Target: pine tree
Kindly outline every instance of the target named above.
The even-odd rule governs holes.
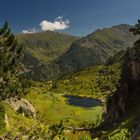
[[[135,27],[134,27],[129,30],[135,35],[139,35],[140,33],[140,19],[138,19],[138,23],[135,24]]]
[[[131,59],[135,60],[140,61],[140,40],[140,36],[137,35],[140,35],[140,20],[137,21],[139,22],[135,24],[135,27],[130,29],[130,30],[133,34],[138,36],[139,38],[139,39],[134,42],[134,45],[132,50],[131,48],[129,52]]]
[[[24,91],[26,86],[27,86],[24,80],[25,78],[19,74],[23,68],[22,67],[21,63],[22,51],[22,46],[20,45],[18,45],[17,40],[16,40],[14,35],[12,34],[8,25],[8,22],[5,22],[5,23],[1,29],[0,30],[0,99],[3,99],[18,96],[16,97],[21,97],[21,95],[26,91]]]

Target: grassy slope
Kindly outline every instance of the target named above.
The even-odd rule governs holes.
[[[58,123],[62,119],[65,123],[65,125],[82,126],[87,126],[88,128],[88,124],[97,124],[102,113],[102,108],[100,107],[86,109],[84,108],[76,107],[66,104],[66,99],[62,96],[65,92],[66,93],[84,96],[90,96],[98,98],[102,97],[104,93],[106,96],[106,91],[102,92],[97,83],[98,79],[99,79],[106,84],[107,84],[105,79],[111,74],[111,77],[114,76],[115,80],[119,75],[119,70],[117,70],[119,66],[120,65],[116,64],[108,68],[107,70],[105,66],[100,66],[92,67],[82,71],[73,74],[68,76],[63,77],[63,79],[60,79],[57,84],[57,88],[49,90],[48,89],[48,85],[35,83],[35,87],[32,87],[30,92],[26,97],[35,107],[37,112],[38,112],[43,115],[43,117],[48,124]],[[131,128],[138,119],[138,113],[135,109],[131,114],[126,116],[122,122],[110,129],[108,129],[108,131],[103,133],[102,137],[105,139],[109,136],[111,136],[117,133],[120,133],[120,130],[124,128]],[[8,114],[10,125],[12,125],[13,126],[20,117],[20,115],[13,111],[8,105],[4,104],[6,108],[6,113]],[[67,136],[70,140],[75,139],[79,140],[81,137],[85,137],[89,135],[86,131],[82,133],[70,134],[68,132]],[[20,126],[16,128],[16,132],[18,132],[22,126],[22,128],[28,126],[27,124],[32,124],[34,121],[30,119],[22,117],[22,120]],[[105,74],[106,75],[100,75],[101,70],[104,70]],[[110,73],[113,69],[115,73]],[[59,93],[60,94],[55,94],[55,93]],[[113,86],[112,84],[111,87]],[[96,94],[99,93],[101,94]]]
[[[60,122],[60,120],[62,120],[68,125],[79,126],[87,124],[96,124],[96,120],[100,118],[102,113],[102,107],[99,106],[95,107],[87,108],[75,107],[71,105],[67,104],[66,100],[67,99],[63,97],[62,94],[46,93],[46,91],[41,89],[41,91],[38,87],[34,87],[33,89],[32,87],[30,94],[29,94],[25,97],[30,101],[32,102],[36,109],[38,111],[42,114],[43,114],[45,120],[52,124]],[[93,116],[94,113],[94,118]]]
[[[118,52],[122,49],[126,49],[128,47],[132,47],[132,45],[135,40],[135,38],[129,31],[130,26],[128,25],[120,25],[109,28],[106,28],[98,30],[89,35],[78,40],[73,43],[68,51],[61,56],[59,58],[55,63],[60,67],[62,73],[66,73],[79,70],[90,66],[103,63],[111,56]]]
[[[122,49],[126,49],[127,47],[131,47],[133,43],[136,38],[129,32],[129,28],[132,26],[126,25],[120,25],[109,28],[105,28],[98,30],[87,36],[80,39],[76,37],[49,31],[45,32],[30,34],[23,34],[17,35],[18,41],[23,44],[24,44],[25,48],[25,57],[23,61],[24,64],[30,67],[30,69],[35,73],[30,74],[31,77],[34,77],[34,79],[45,81],[47,79],[48,80],[56,79],[66,73],[76,71],[80,69],[86,68],[90,66],[103,63],[111,56]]]
[[[21,34],[17,35],[17,38],[20,43],[25,45],[24,46],[25,52],[29,53],[30,54],[34,57],[38,59],[41,63],[46,64],[51,62],[58,57],[64,52],[68,49],[70,44],[77,39],[76,37],[64,34],[48,31],[47,32],[43,32],[30,34]]]
[[[81,126],[89,123],[90,124],[96,124],[99,116],[102,114],[102,108],[99,107],[95,108],[88,109],[84,109],[77,107],[70,106],[66,104],[65,100],[62,96],[63,91],[66,90],[66,87],[74,87],[75,89],[75,93],[79,91],[78,86],[79,85],[83,86],[84,92],[80,92],[82,96],[85,92],[87,90],[86,94],[91,93],[88,89],[94,85],[93,87],[96,85],[92,84],[94,77],[95,76],[99,77],[98,73],[99,71],[100,70],[104,68],[104,66],[99,66],[95,67],[92,67],[87,69],[83,71],[81,71],[69,77],[65,77],[59,81],[58,82],[59,84],[56,90],[58,90],[60,94],[54,94],[54,90],[48,91],[46,85],[36,83],[37,86],[32,88],[30,93],[28,94],[27,94],[26,98],[32,102],[36,109],[39,113],[44,115],[45,120],[51,124],[56,123],[58,123],[61,119],[65,121],[66,121],[66,126],[67,125]],[[132,131],[135,126],[139,121],[140,114],[139,107],[137,107],[125,116],[124,117],[118,124],[112,127],[108,127],[105,131],[104,129],[101,135],[102,139],[108,139],[108,136],[113,136],[118,135],[120,136],[125,134],[122,134],[122,130],[127,130],[127,129]],[[6,107],[6,112],[9,118],[10,125],[13,126],[20,117],[20,115],[13,111],[10,106],[5,103],[4,102],[5,109]],[[68,132],[67,136],[70,140],[75,139],[79,140],[81,137],[85,137],[89,135],[86,131],[82,133],[70,134]],[[21,131],[19,130],[23,127],[29,126],[26,124],[32,124],[33,120],[26,118],[22,117],[21,121],[20,126],[16,128],[16,132]],[[117,69],[118,65],[114,65],[113,68]],[[72,79],[76,83],[72,84],[71,82]],[[69,93],[74,90],[69,89]],[[94,113],[95,117],[92,117]],[[92,97],[94,96],[93,94]]]
[[[16,134],[22,131],[22,129],[24,130],[29,128],[35,121],[35,120],[30,119],[32,118],[27,118],[23,116],[24,115],[18,113],[12,109],[10,105],[4,102],[1,102],[1,103],[4,107],[6,115],[7,113],[8,121],[8,126],[6,126],[6,129],[2,129],[0,132],[0,134],[4,135],[5,134],[8,132],[9,132],[9,130],[13,129],[13,132],[16,132]]]
[[[51,124],[57,123],[61,120],[63,120],[64,121],[66,125],[79,126],[87,126],[92,124],[96,125],[99,121],[101,117],[102,113],[102,107],[99,106],[90,108],[84,108],[76,107],[69,105],[66,103],[66,99],[62,96],[65,92],[63,91],[67,92],[65,83],[64,85],[67,75],[64,79],[62,79],[57,83],[58,89],[52,90],[48,90],[48,82],[46,86],[44,83],[42,84],[35,83],[35,86],[31,88],[30,94],[29,92],[26,96],[26,97],[35,107],[38,114],[43,115],[44,120],[45,119],[46,123]],[[97,97],[96,95],[94,96],[94,94],[90,95],[88,94],[92,94],[90,90],[92,86],[94,88],[93,80],[97,78],[99,76],[95,75],[104,67],[102,66],[97,66],[74,74],[71,78],[69,76],[68,80],[70,80],[69,86],[75,88],[75,91],[74,89],[76,95],[79,94],[79,90],[78,86],[83,86],[83,92],[80,93],[81,96],[88,96]],[[5,106],[5,111],[8,116],[10,128],[9,129],[13,127],[17,122],[21,116],[21,115],[12,110],[10,106],[5,103],[2,104]],[[30,126],[26,124],[30,124],[35,123],[35,121],[28,118],[22,117],[19,126],[17,125],[15,132],[19,132],[21,128],[24,129]],[[70,135],[68,134],[70,138],[77,137],[79,138],[79,136],[87,134],[83,132],[83,134]],[[71,79],[73,80],[74,77],[76,83],[72,84]],[[73,89],[68,91],[73,93]],[[85,95],[85,93],[86,89],[87,91]],[[55,94],[55,93],[59,93],[60,94]]]
[[[69,105],[67,103],[66,99],[60,94],[55,94],[51,92],[47,92],[47,90],[43,87],[37,86],[39,87],[32,87],[30,93],[27,94],[25,98],[27,99],[34,105],[37,112],[37,118],[38,118],[43,115],[43,124],[41,124],[42,129],[43,128],[48,129],[48,125],[49,125],[61,122],[59,121],[63,119],[64,125],[76,127],[76,126],[83,127],[87,127],[98,124],[101,118],[102,112],[102,107],[100,106],[88,108],[84,108],[76,107]],[[0,135],[4,135],[5,134],[10,130],[14,128],[13,135],[15,135],[27,129],[33,125],[31,124],[35,124],[37,120],[32,120],[31,118],[27,118],[16,112],[9,106],[10,105],[2,101],[2,105],[3,105],[5,109],[5,113],[7,114],[9,123],[9,127],[4,128],[0,131]],[[66,131],[66,137],[70,140],[74,140],[72,139],[78,140],[81,138],[85,137],[89,137],[89,133],[88,132],[68,133]],[[43,86],[45,86],[44,83]],[[93,116],[94,113],[94,118]]]
[[[136,106],[138,107],[135,107],[135,109],[131,109],[120,121],[121,122],[119,122],[113,126],[107,126],[105,127],[107,128],[100,130],[101,133],[100,134],[101,139],[106,140],[108,140],[109,137],[111,137],[110,140],[118,140],[116,139],[125,140],[129,140],[130,137],[128,136],[131,136],[132,132],[133,134],[136,126],[138,126],[136,125],[140,123],[140,112],[139,108],[140,106]],[[122,130],[127,130],[127,132],[123,132]],[[97,133],[95,132],[96,135],[98,132],[100,131],[97,132]]]
[[[121,64],[117,63],[113,65],[108,67],[101,65],[87,68],[87,69],[80,71],[70,75],[66,75],[58,80],[57,82],[56,80],[56,87],[51,89],[51,91],[58,93],[68,94],[73,95],[87,96],[101,99],[103,100],[112,93],[112,91],[116,90],[116,86],[118,81],[120,77],[120,65]]]
[[[23,61],[23,63],[32,71],[27,75],[31,78],[35,80],[40,80],[44,81],[44,80],[48,79],[49,76],[48,71],[51,71],[56,69],[58,69],[53,66],[48,68],[48,65],[51,63],[66,51],[67,51],[69,47],[72,42],[78,39],[77,37],[72,36],[60,33],[48,31],[46,32],[42,32],[30,34],[20,34],[16,36],[18,40],[19,43],[24,45],[24,52],[25,50]],[[55,72],[54,73],[55,75]]]

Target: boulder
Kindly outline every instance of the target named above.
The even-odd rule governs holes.
[[[28,116],[33,118],[34,120],[36,117],[36,111],[33,105],[27,100],[23,98],[20,99],[20,100],[16,98],[12,98],[14,97],[7,99],[6,98],[6,102],[10,104],[13,109],[18,112],[23,114],[24,116]]]

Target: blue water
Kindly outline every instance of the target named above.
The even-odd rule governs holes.
[[[69,104],[74,106],[85,107],[93,107],[101,105],[101,102],[98,100],[91,98],[84,97],[74,96],[66,95],[63,97],[67,98],[68,105]]]

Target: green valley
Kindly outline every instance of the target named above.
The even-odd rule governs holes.
[[[17,35],[17,39],[18,39],[20,43],[24,45],[25,55],[24,59],[23,60],[24,65],[31,71],[27,74],[31,77],[35,80],[45,81],[54,79],[55,80],[62,76],[63,75],[68,73],[75,72],[84,68],[100,64],[104,64],[109,57],[112,56],[118,52],[123,49],[124,50],[129,47],[132,47],[133,43],[136,39],[129,31],[130,25],[129,25],[121,24],[123,25],[119,25],[108,28],[100,29],[94,32],[93,33],[79,39],[78,37],[71,36],[64,34],[57,33],[49,31],[42,33],[27,34],[23,34]]]
[[[77,37],[61,33],[51,31],[13,35],[11,32],[7,21],[0,30],[0,139],[3,140],[93,140],[139,140],[140,133],[139,129],[140,125],[140,113],[139,109],[140,105],[139,99],[140,95],[140,41],[139,36],[133,36],[140,34],[140,19],[135,26],[123,24],[114,26],[107,28],[99,29],[92,33],[84,37]]]
[[[37,80],[41,80],[43,81],[47,79],[47,71],[49,71],[48,65],[50,64],[56,59],[69,49],[71,43],[79,38],[65,34],[55,32],[47,31],[48,32],[43,32],[31,34],[20,34],[16,36],[16,37],[21,45],[22,43],[24,50],[25,54],[24,54],[25,56],[23,60],[23,62],[31,72],[30,73],[30,77]]]

